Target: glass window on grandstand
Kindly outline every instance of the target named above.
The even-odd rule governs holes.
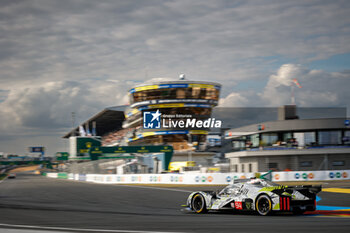
[[[233,149],[236,151],[245,149],[245,142],[242,140],[238,141],[232,141]]]
[[[192,92],[190,98],[192,98],[199,99],[199,95],[200,95],[201,88],[197,87],[193,87],[192,90]]]
[[[177,88],[176,93],[176,98],[179,99],[185,99],[186,97],[186,89],[184,88]]]
[[[350,130],[345,130],[347,131],[344,131],[343,143],[346,145],[350,145]]]
[[[205,88],[201,88],[200,93],[200,99],[205,99],[206,95],[206,89]]]
[[[170,95],[170,90],[168,89],[164,89],[160,90],[160,98],[162,98],[166,97]]]
[[[276,133],[264,133],[266,134],[262,134],[262,146],[272,146],[272,145],[277,143],[278,139],[278,134]]]
[[[144,91],[140,92],[137,92],[133,93],[133,96],[134,102],[138,102],[147,100],[147,93]]]
[[[322,145],[338,145],[342,143],[341,132],[340,130],[336,131],[320,131],[318,132],[319,144]]]
[[[312,167],[313,164],[312,161],[301,161],[300,163],[300,167]]]
[[[206,88],[195,87],[191,88],[173,88],[165,89],[147,90],[136,92],[132,94],[134,103],[135,102],[159,99],[211,99],[218,100],[219,95],[219,91],[214,88]]]
[[[210,88],[206,89],[206,94],[205,99],[210,99],[217,100],[218,98],[218,90],[217,90],[214,88]]]
[[[252,144],[252,147],[259,147],[259,134],[255,134],[250,136],[250,140]]]
[[[282,138],[283,142],[287,142],[291,140],[293,137],[293,133],[291,132],[285,132],[287,133],[283,133]]]
[[[316,133],[314,132],[297,132],[299,133],[294,133],[294,137],[298,143],[298,146],[302,147],[307,146],[311,146],[316,144]]]
[[[269,170],[278,170],[278,163],[273,162],[269,162],[271,163],[268,163],[268,166]]]
[[[332,166],[345,166],[345,161],[332,161]]]

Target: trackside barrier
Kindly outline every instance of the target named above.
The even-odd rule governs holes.
[[[62,179],[68,179],[68,174],[66,173],[58,173],[57,176],[57,178]]]
[[[315,181],[334,180],[346,180],[350,179],[349,174],[350,174],[350,170],[326,170],[324,171],[302,171],[280,172],[273,172],[272,175],[272,181]]]
[[[199,173],[195,174],[139,174],[117,175],[110,175],[88,174],[86,176],[86,181],[91,182],[101,183],[128,184],[132,183],[139,184],[185,184],[189,185],[194,184],[211,184],[216,185],[227,184],[232,183],[233,179],[241,179],[248,178],[254,176],[254,173]]]
[[[243,179],[255,176],[255,173],[214,173],[180,174],[134,174],[120,175],[110,174],[112,175],[104,174],[93,174],[53,173],[47,173],[46,176],[50,178],[57,178],[74,180],[92,182],[99,183],[128,184],[132,183],[137,184],[212,184],[216,185],[233,183],[231,182],[235,179]]]
[[[216,185],[225,185],[231,183],[235,179],[242,179],[252,177],[256,175],[255,173],[213,173],[169,174],[129,174],[125,175],[107,174],[75,174],[71,173],[64,175],[61,173],[47,173],[46,176],[52,178],[59,178],[98,183],[115,184],[173,184],[196,185],[204,184],[205,185],[209,184]],[[339,170],[335,171],[304,171],[282,172],[272,172],[272,181],[312,181],[335,180],[349,180],[350,170]]]
[[[46,173],[46,176],[50,178],[57,178],[58,177],[58,173]]]

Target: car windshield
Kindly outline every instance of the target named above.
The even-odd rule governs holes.
[[[221,195],[230,194],[236,190],[240,189],[239,188],[239,186],[235,185],[230,185],[224,188],[224,189],[220,191],[219,195]]]
[[[270,181],[266,180],[265,180],[255,179],[257,180],[252,180],[246,183],[249,185],[255,186],[258,187],[268,187],[279,186],[279,185]]]

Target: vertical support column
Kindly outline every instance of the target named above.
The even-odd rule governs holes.
[[[293,170],[299,171],[299,159],[298,155],[295,155],[294,160],[295,158],[295,169]]]
[[[92,124],[92,136],[97,136],[96,127],[96,121],[93,121]]]
[[[324,166],[325,170],[328,170],[328,154],[325,154],[324,159]]]
[[[269,159],[267,156],[265,159],[266,168],[266,172],[269,171]]]

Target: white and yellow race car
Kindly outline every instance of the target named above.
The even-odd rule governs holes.
[[[197,191],[190,194],[187,200],[186,207],[196,213],[205,213],[212,210],[218,211],[223,210],[254,211],[261,215],[268,215],[276,211],[285,212],[292,212],[296,214],[301,214],[307,211],[312,211],[316,210],[316,194],[321,191],[321,186],[301,185],[303,186],[283,186],[264,179],[250,178],[252,179],[244,179],[234,180],[233,184],[229,185],[219,192],[207,191]]]

